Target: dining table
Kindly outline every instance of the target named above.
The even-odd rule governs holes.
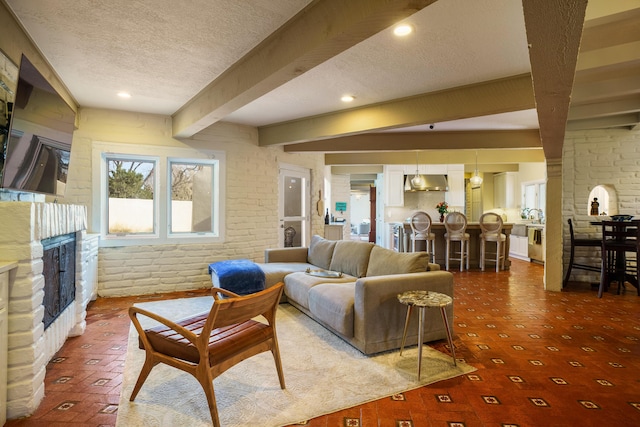
[[[608,289],[610,284],[614,281],[618,283],[618,294],[624,287],[624,283],[627,282],[634,286],[638,291],[638,295],[640,295],[640,290],[638,280],[638,264],[640,252],[640,219],[627,219],[625,220],[610,220],[594,221],[590,224],[601,226],[602,232],[602,263],[601,278],[598,293],[598,298],[602,297],[603,292]],[[636,255],[633,263],[628,262],[627,254],[633,251]]]

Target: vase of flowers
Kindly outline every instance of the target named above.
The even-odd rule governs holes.
[[[448,214],[448,205],[445,200],[436,205],[436,208],[440,214],[440,222],[444,222],[444,217],[447,212]]]

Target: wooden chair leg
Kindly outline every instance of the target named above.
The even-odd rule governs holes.
[[[445,268],[448,272],[449,271],[450,261],[450,241],[448,238],[446,241],[446,251],[445,264],[446,264]]]
[[[569,280],[571,273],[574,260],[574,255],[575,249],[573,245],[571,245],[570,250],[570,257],[567,272],[564,279],[563,283],[563,287],[566,286]]]
[[[275,339],[275,333],[274,335],[274,340],[273,345],[271,349],[276,367],[281,389],[285,390],[285,382],[284,375],[281,362],[280,354],[277,339]]]
[[[208,404],[212,421],[213,427],[221,427],[218,414],[214,388],[213,383],[213,378],[209,370],[206,366],[201,365],[196,368],[195,376],[197,380],[201,385],[205,394]]]
[[[134,401],[134,400],[147,378],[154,366],[160,362],[154,361],[153,357],[147,353],[145,359],[145,361],[137,380],[130,397],[129,401]]]
[[[469,271],[469,267],[470,249],[470,240],[466,240],[466,270]]]

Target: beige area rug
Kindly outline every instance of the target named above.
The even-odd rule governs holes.
[[[422,380],[417,382],[417,346],[406,349],[401,357],[397,351],[367,357],[299,311],[288,304],[282,304],[278,310],[277,330],[287,390],[281,390],[271,352],[264,353],[243,361],[214,380],[214,385],[220,419],[223,426],[281,426],[295,423],[474,371],[474,367],[461,363],[454,367],[450,356],[425,346],[423,351]],[[128,400],[144,360],[144,352],[137,347],[137,334],[132,325],[130,333],[123,384],[116,425],[121,427],[142,426],[172,427],[177,426],[210,426],[211,421],[204,393],[195,378],[176,369],[161,365],[155,367],[133,403]],[[208,309],[212,303],[210,296],[144,303],[137,305],[172,319],[179,319]]]

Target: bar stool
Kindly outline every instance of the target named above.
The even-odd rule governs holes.
[[[412,251],[416,253],[416,241],[424,241],[426,250],[430,255],[432,262],[435,263],[435,234],[430,231],[432,222],[430,217],[426,212],[420,211],[416,211],[410,218],[410,224],[412,231]]]
[[[567,285],[573,268],[589,271],[600,272],[602,266],[579,263],[575,263],[575,247],[585,247],[602,248],[602,239],[588,239],[584,238],[576,239],[575,236],[572,221],[569,217],[568,221],[570,234],[570,257],[567,271],[563,283],[563,288]]]
[[[497,272],[504,268],[505,253],[506,247],[506,235],[501,232],[503,225],[502,218],[498,214],[489,212],[482,215],[479,221],[479,225],[481,230],[480,239],[480,267],[483,272],[485,269],[485,262],[487,262],[487,257],[486,242],[494,242],[496,245],[495,259],[496,271]]]
[[[465,257],[466,259],[466,269],[469,270],[469,241],[470,235],[466,233],[467,221],[466,216],[459,212],[452,212],[447,214],[444,224],[445,226],[446,232],[444,236],[446,241],[446,253],[445,257],[446,261],[446,270],[449,270],[450,261],[460,261],[460,271],[463,271],[465,264]],[[454,252],[454,255],[459,253],[459,258],[452,257],[451,254],[452,242],[460,242],[460,252]]]

